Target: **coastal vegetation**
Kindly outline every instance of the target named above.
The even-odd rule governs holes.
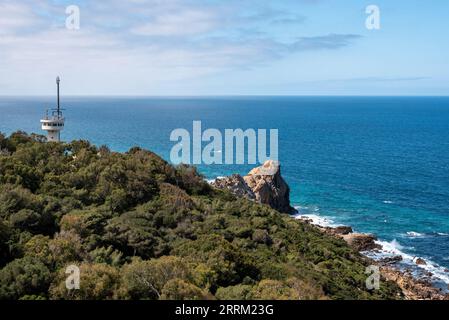
[[[213,189],[193,167],[182,165],[174,167],[152,152],[135,147],[124,153],[113,152],[104,146],[98,148],[87,141],[74,141],[70,143],[45,143],[45,137],[18,132],[7,136],[0,134],[0,299],[282,299],[393,299],[401,297],[397,285],[383,280],[379,290],[368,290],[365,285],[367,260],[340,239],[325,234],[305,222],[296,220],[267,206],[234,196],[229,191]],[[66,289],[66,268],[71,265],[79,266],[81,280],[79,290]]]

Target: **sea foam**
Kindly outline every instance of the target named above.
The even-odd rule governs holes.
[[[429,272],[433,275],[430,276],[431,281],[440,286],[447,291],[447,285],[449,282],[449,273],[447,273],[445,268],[438,265],[429,259],[415,256],[405,252],[405,250],[414,248],[407,248],[403,246],[395,239],[390,242],[386,241],[376,241],[376,243],[383,247],[382,249],[377,251],[371,251],[363,252],[363,254],[375,260],[382,260],[380,259],[396,256],[401,256],[402,260],[400,264],[400,269],[410,269],[413,275],[419,278],[426,276]],[[426,263],[425,265],[419,264],[421,265],[415,264],[418,258],[424,259]],[[446,286],[441,286],[441,283],[445,283]]]
[[[374,260],[379,260],[390,257],[401,256],[402,260],[398,266],[401,270],[410,269],[415,277],[421,278],[431,273],[431,281],[436,285],[446,291],[449,283],[449,274],[445,268],[434,263],[429,259],[415,256],[405,252],[407,250],[414,250],[410,247],[405,247],[396,239],[389,242],[380,240],[376,241],[383,249],[363,252],[361,253]],[[297,219],[310,220],[312,224],[323,227],[336,227],[340,225],[335,222],[333,217],[323,216],[312,212],[316,212],[315,208],[296,206],[295,208],[299,213],[293,216]],[[411,231],[406,233],[410,237],[421,237],[423,234]],[[418,258],[424,259],[426,261],[426,265],[419,265],[415,263]]]
[[[412,231],[410,231],[406,233],[408,237],[420,237],[425,236],[421,233]]]
[[[295,206],[294,208],[296,209],[298,213],[293,216],[297,219],[306,220],[310,220],[313,225],[315,225],[323,227],[334,227],[338,226],[334,221],[332,217],[327,217],[316,214],[319,212],[319,208],[316,206]]]

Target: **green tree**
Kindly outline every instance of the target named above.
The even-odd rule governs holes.
[[[0,267],[4,265],[10,259],[11,255],[10,249],[9,247],[9,243],[11,235],[11,229],[5,224],[1,218],[0,219]]]
[[[39,213],[42,209],[42,204],[39,197],[31,193],[30,191],[19,186],[14,186],[10,184],[0,184],[0,217],[3,217],[4,219],[9,218],[10,214],[16,213],[23,209],[27,209],[32,210]]]
[[[172,279],[167,282],[164,286],[161,292],[161,300],[204,300],[209,299],[212,297],[208,292],[201,289],[196,286],[181,279],[175,278],[177,279]]]
[[[48,245],[52,258],[56,265],[60,267],[68,263],[72,263],[82,261],[85,255],[84,249],[80,238],[77,234],[70,231],[62,231],[55,236],[55,238],[50,241]]]
[[[174,253],[207,264],[217,275],[216,283],[214,283],[212,289],[217,287],[234,285],[239,283],[243,278],[247,277],[255,279],[259,278],[259,271],[255,266],[248,255],[247,255],[239,248],[235,246],[221,236],[217,235],[204,235],[193,241],[186,241],[175,248]]]
[[[66,284],[67,275],[65,272],[65,268],[60,269],[56,278],[52,283],[50,290],[50,298],[53,299],[76,300],[107,300],[115,298],[120,286],[120,274],[119,270],[111,266],[104,264],[95,264],[83,263],[79,266],[80,274],[80,288],[71,290],[67,289]]]
[[[38,259],[30,257],[24,257],[26,258],[17,259],[7,264],[4,268],[0,270],[0,299],[7,300],[16,300],[27,295],[46,295],[51,279],[51,274],[48,268]]]
[[[153,226],[152,217],[144,213],[130,212],[109,220],[109,221],[105,229],[106,232],[104,238],[105,242],[112,244],[114,247],[128,255],[135,256],[139,256],[143,258],[150,258],[154,256],[154,251],[157,244],[157,231]]]
[[[115,267],[119,267],[122,264],[123,260],[123,253],[117,250],[114,250],[112,246],[108,246],[110,247],[100,247],[93,250],[89,252],[89,257],[92,262],[97,264],[101,263],[110,265]]]
[[[25,244],[24,249],[25,256],[36,258],[48,266],[53,266],[54,258],[49,246],[51,239],[47,236],[37,235],[33,237]]]
[[[254,287],[251,293],[251,298],[258,300],[299,300],[300,298],[299,293],[295,290],[284,283],[280,281],[274,280],[267,280],[269,279],[260,281],[258,285]]]
[[[12,214],[9,219],[12,226],[19,229],[24,230],[34,231],[34,232],[39,230],[41,225],[41,217],[39,214],[32,210],[28,209],[23,209],[18,212]]]
[[[215,295],[218,299],[223,300],[246,300],[251,299],[251,294],[253,287],[252,285],[246,285],[238,284],[240,285],[225,287],[219,287]]]
[[[122,282],[125,286],[126,294],[133,299],[161,299],[162,290],[168,281],[174,279],[189,280],[193,278],[187,264],[180,257],[166,256],[158,259],[154,259],[147,261],[142,261],[137,259],[123,268],[123,275]]]

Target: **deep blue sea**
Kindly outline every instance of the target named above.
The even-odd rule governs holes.
[[[203,98],[159,98],[73,97],[62,99],[66,117],[66,128],[61,135],[64,140],[87,139],[98,145],[106,145],[117,151],[125,151],[135,145],[150,149],[167,159],[174,143],[169,140],[170,132],[177,127],[192,130],[192,121],[201,119],[203,128],[232,129],[279,129],[279,154],[283,175],[291,187],[291,199],[302,214],[325,218],[329,223],[351,225],[358,231],[376,234],[391,251],[402,252],[410,258],[423,257],[430,263],[426,268],[449,282],[449,273],[443,271],[449,267],[449,97],[225,97]],[[4,98],[0,99],[0,131],[8,134],[16,130],[40,133],[40,120],[46,108],[54,106],[54,98]],[[246,174],[253,165],[217,165],[213,166],[200,166],[200,171],[209,178],[235,173]],[[432,265],[443,267],[437,269]]]

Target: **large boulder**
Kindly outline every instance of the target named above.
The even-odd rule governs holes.
[[[416,264],[419,265],[427,265],[427,263],[424,259],[420,258],[417,258],[415,261]]]
[[[404,258],[400,255],[396,255],[391,257],[386,257],[381,259],[378,261],[380,265],[385,266],[395,264],[402,261],[403,259]]]
[[[377,249],[381,249],[382,247],[374,241],[378,240],[375,236],[367,234],[354,233],[350,233],[350,234],[343,235],[342,238],[353,248],[357,251],[367,251]]]
[[[290,200],[289,195],[291,190],[281,175],[280,165],[278,161],[269,160],[262,165],[250,171],[247,176],[243,177],[244,180],[256,196],[256,201],[265,204],[267,204],[278,211],[286,213],[291,213],[295,211],[290,205]]]
[[[323,231],[327,233],[328,234],[338,236],[349,235],[347,234],[353,233],[353,231],[352,227],[346,226],[339,226],[335,227],[325,227]]]
[[[272,208],[284,213],[292,213],[296,210],[290,206],[290,197],[289,199],[290,188],[282,177],[281,174],[279,162],[270,160],[265,162],[262,166],[253,169],[246,176],[242,177],[239,175],[233,175],[229,177],[221,178],[216,179],[212,184],[215,187],[219,189],[228,189],[234,194],[240,197],[245,197],[251,200],[254,200],[260,203],[269,205]]]

